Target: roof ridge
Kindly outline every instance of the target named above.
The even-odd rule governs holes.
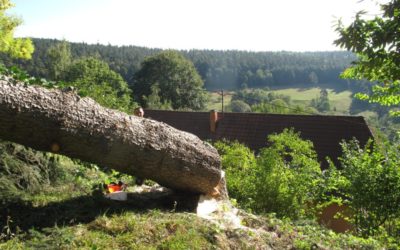
[[[319,114],[286,114],[266,113],[245,112],[225,112],[217,111],[218,113],[229,114],[229,115],[234,114],[256,115],[280,116],[284,116],[311,117],[328,117],[347,118],[364,118],[363,116],[345,115],[339,115]],[[145,111],[150,111],[150,112],[154,111],[159,112],[183,113],[203,113],[207,114],[212,110],[208,111],[196,111],[176,110],[171,110],[151,109],[145,109]]]

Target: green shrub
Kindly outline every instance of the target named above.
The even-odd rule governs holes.
[[[284,217],[297,218],[306,215],[312,215],[311,210],[307,208],[314,200],[317,197],[319,184],[322,180],[322,176],[316,153],[313,148],[312,142],[301,139],[300,134],[291,129],[286,129],[280,134],[269,135],[268,140],[271,146],[261,150],[257,163],[255,184],[257,188],[257,192],[254,199],[257,200],[255,210],[265,212],[274,212],[280,217]]]
[[[234,112],[251,112],[252,110],[250,106],[246,103],[244,101],[238,100],[233,100],[235,101],[231,101],[230,107],[233,113]]]
[[[360,147],[358,141],[354,140],[349,142],[342,142],[343,155],[340,159],[340,170],[333,168],[329,169],[328,178],[330,188],[335,191],[337,197],[341,198],[343,203],[347,204],[353,211],[353,215],[351,220],[360,235],[365,236],[375,235],[385,228],[389,229],[390,234],[396,235],[397,232],[390,233],[392,231],[398,231],[390,229],[395,223],[400,214],[400,153],[399,148],[394,145],[380,145],[374,144],[370,141],[364,148]]]
[[[128,85],[119,74],[109,68],[108,64],[98,59],[91,57],[86,58],[82,58],[71,64],[65,73],[65,79],[68,83],[63,84],[67,86],[71,85],[77,88],[80,96],[89,96],[101,105],[108,108],[117,109],[125,112],[129,112],[135,104],[131,99],[131,91]]]
[[[317,160],[317,156],[310,141],[301,140],[299,133],[295,133],[293,129],[286,129],[280,134],[269,135],[268,140],[272,146],[262,149],[258,157],[246,147],[236,142],[232,143],[226,142],[217,142],[216,146],[222,157],[222,164],[226,174],[228,191],[231,197],[237,200],[238,204],[242,207],[261,213],[275,213],[280,217],[286,217],[295,218],[312,215],[311,204],[318,195],[318,189],[322,180],[320,165]]]
[[[255,179],[256,158],[253,152],[249,148],[237,142],[221,141],[217,141],[214,145],[218,150],[221,156],[222,165],[226,175],[226,179],[229,196],[237,201],[240,206],[251,210],[254,206],[253,194],[256,192]]]

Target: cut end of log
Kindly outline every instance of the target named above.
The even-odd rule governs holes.
[[[221,171],[221,178],[217,186],[216,186],[207,194],[205,195],[219,200],[223,200],[228,199],[228,195],[225,178],[225,172],[223,171]]]

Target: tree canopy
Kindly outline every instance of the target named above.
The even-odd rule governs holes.
[[[150,96],[155,91],[153,86],[157,86],[161,102],[170,102],[173,109],[185,109],[200,110],[204,108],[206,103],[205,93],[203,87],[204,83],[200,76],[197,72],[192,62],[176,51],[165,51],[150,57],[146,58],[143,62],[139,71],[133,76],[133,87],[138,100],[146,107],[146,97]]]
[[[118,109],[129,112],[131,108],[131,91],[128,86],[128,85],[119,74],[110,69],[106,63],[96,58],[82,58],[73,63],[67,70],[64,80],[68,82],[68,85],[72,85],[78,88],[79,94],[85,96],[90,96],[103,106],[111,108]]]
[[[387,106],[398,106],[400,102],[400,37],[399,33],[400,27],[400,0],[392,0],[381,6],[382,14],[372,19],[367,18],[364,11],[360,11],[356,16],[354,21],[348,27],[344,27],[340,21],[337,30],[340,36],[334,43],[339,46],[356,53],[359,59],[350,67],[344,71],[342,75],[346,78],[363,79],[377,83],[373,87],[371,93],[358,94],[359,98]],[[391,114],[400,115],[400,110],[392,110]]]
[[[50,79],[55,80],[61,80],[63,79],[67,69],[71,64],[72,62],[71,48],[69,43],[67,41],[63,40],[62,42],[52,45],[54,46],[49,47],[46,54],[47,54],[47,67],[49,70],[49,75]]]
[[[230,105],[232,112],[251,112],[252,110],[250,106],[250,105],[241,100],[233,100]]]
[[[13,16],[8,16],[5,12],[14,5],[8,0],[0,0],[0,52],[4,52],[14,57],[29,59],[33,53],[34,49],[33,45],[30,39],[14,38],[14,32],[15,28],[21,24],[21,20]]]
[[[247,87],[254,88],[275,87],[305,85],[313,86],[317,84],[331,84],[340,89],[348,88],[359,92],[366,85],[359,81],[338,78],[340,74],[356,57],[351,52],[343,51],[321,52],[259,52],[237,51],[195,50],[179,51],[193,63],[204,82],[204,87],[208,90],[234,90]],[[161,50],[134,46],[117,46],[96,44],[70,43],[72,59],[94,56],[106,62],[110,68],[121,75],[130,84],[132,77],[140,68],[145,58],[161,52]],[[30,61],[14,59],[2,54],[0,56],[6,66],[18,65],[32,75],[48,79],[52,77],[48,63],[48,49],[57,45],[61,41],[52,39],[36,39],[32,39],[35,46],[35,52]]]

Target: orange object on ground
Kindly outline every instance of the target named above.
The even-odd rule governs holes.
[[[122,191],[122,185],[114,184],[108,184],[107,187],[109,192],[111,193],[119,191]]]

